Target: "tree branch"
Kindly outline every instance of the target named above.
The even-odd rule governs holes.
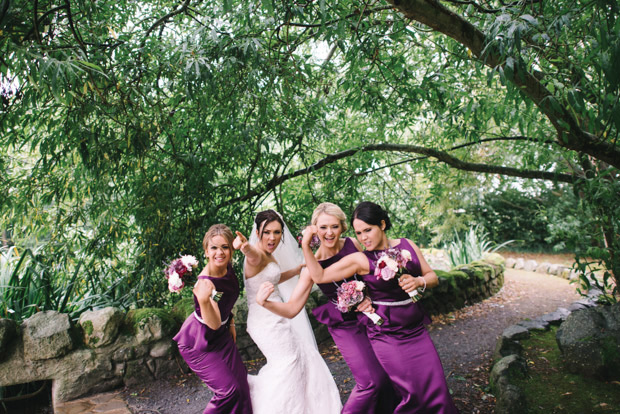
[[[515,59],[514,74],[511,80],[523,93],[529,97],[551,122],[558,133],[557,142],[562,147],[590,155],[620,169],[620,148],[613,144],[602,140],[581,128],[576,120],[572,115],[541,82]],[[469,48],[477,59],[484,64],[494,69],[506,66],[501,56],[490,48],[484,33],[471,23],[444,6],[437,0],[389,0],[405,17],[426,25],[432,29],[449,37]]]
[[[190,0],[185,0],[183,4],[178,8],[160,18],[146,31],[143,39],[141,45],[143,47],[147,39],[153,31],[161,25],[167,22],[171,18],[186,11],[189,6]]]
[[[258,186],[241,196],[235,197],[219,204],[216,209],[232,204],[248,200],[266,193],[286,181],[299,176],[309,174],[339,160],[351,157],[360,152],[374,152],[378,151],[385,152],[415,153],[435,158],[439,161],[459,170],[489,174],[498,174],[507,176],[531,179],[538,179],[574,183],[576,177],[567,174],[533,170],[523,170],[516,168],[466,162],[459,159],[443,151],[414,145],[382,143],[383,144],[373,144],[357,148],[350,149],[328,155],[310,166],[272,178],[269,182]]]

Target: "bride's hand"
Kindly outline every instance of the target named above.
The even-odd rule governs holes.
[[[247,243],[247,239],[241,232],[237,231],[236,230],[236,235],[237,235],[233,241],[233,247],[235,250],[239,250],[243,248]]]
[[[309,247],[313,237],[318,231],[317,227],[314,225],[308,225],[302,232],[303,237],[302,242],[302,248],[303,246],[307,246]]]
[[[256,301],[259,305],[264,306],[264,304],[268,297],[273,293],[275,289],[273,284],[270,282],[263,282],[260,286],[256,296]]]
[[[212,293],[215,289],[215,287],[212,281],[208,279],[199,279],[194,286],[193,292],[197,299],[199,303],[205,304],[211,299]]]

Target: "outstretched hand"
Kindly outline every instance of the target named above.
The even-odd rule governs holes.
[[[275,289],[273,284],[270,282],[263,282],[260,286],[256,296],[256,301],[259,305],[264,306],[265,301],[267,300],[269,296],[273,293]]]
[[[233,248],[236,250],[240,250],[248,241],[246,237],[240,232],[239,231],[235,231],[236,235],[237,235],[233,241]]]

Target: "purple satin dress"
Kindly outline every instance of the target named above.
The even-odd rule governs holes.
[[[375,414],[391,413],[397,400],[389,378],[375,356],[369,341],[364,324],[358,322],[358,317],[367,319],[365,315],[354,312],[342,313],[336,308],[337,292],[338,285],[334,283],[317,284],[330,301],[318,307],[312,311],[317,320],[326,325],[354,377],[356,384],[343,408],[342,413],[358,414],[362,413]],[[351,238],[346,238],[343,248],[335,255],[319,262],[324,269],[349,254],[359,252]],[[354,280],[353,276],[345,281]]]
[[[178,344],[179,352],[189,366],[196,374],[214,393],[203,413],[252,413],[252,409],[246,370],[229,330],[231,311],[240,293],[238,281],[230,263],[226,275],[220,278],[199,275],[198,279],[208,279],[212,281],[217,291],[222,292],[222,296],[218,303],[223,323],[218,330],[213,330],[199,320],[201,313],[197,299],[194,295],[195,312],[188,317],[174,339]]]
[[[363,277],[368,287],[368,293],[372,300],[376,312],[385,320],[382,326],[366,323],[368,336],[376,356],[392,381],[393,385],[402,397],[400,404],[395,408],[394,413],[458,413],[448,390],[442,365],[433,343],[424,325],[431,322],[420,304],[411,302],[409,296],[399,285],[396,277],[388,281],[374,277],[376,263],[382,251],[364,251],[369,261],[370,274]],[[410,244],[406,239],[401,239],[396,247],[408,250],[413,258],[406,265],[408,273],[414,276],[421,276],[421,268],[419,258]],[[377,302],[390,302],[396,306],[377,304]],[[397,301],[403,304],[396,305]]]

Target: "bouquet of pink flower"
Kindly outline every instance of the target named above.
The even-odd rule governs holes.
[[[164,273],[168,281],[168,287],[171,292],[179,293],[184,286],[187,279],[191,274],[194,268],[198,267],[198,261],[194,256],[188,255],[184,255],[179,258],[174,260],[164,269]]]
[[[386,281],[390,280],[396,276],[401,276],[406,265],[411,259],[411,254],[408,250],[396,248],[389,248],[381,253],[377,260],[374,274],[378,279],[382,279]],[[418,290],[416,289],[408,293],[414,303],[419,299]]]
[[[365,286],[364,282],[358,281],[348,281],[350,282],[345,282],[340,285],[337,290],[337,301],[335,304],[337,308],[340,312],[348,312],[352,310],[354,306],[358,305],[365,298],[364,292]],[[374,313],[362,312],[367,316],[377,325],[381,325],[383,323],[383,319]]]

